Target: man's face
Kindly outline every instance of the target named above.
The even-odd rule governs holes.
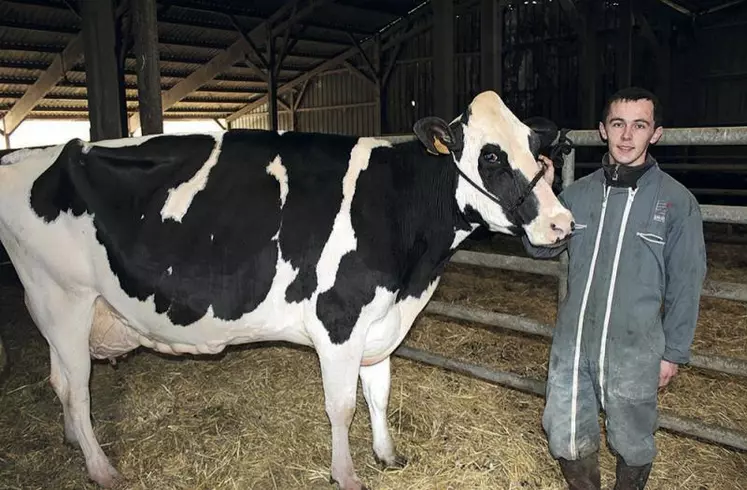
[[[603,139],[607,140],[610,157],[617,163],[629,166],[636,166],[644,163],[648,146],[658,141],[662,133],[662,127],[654,128],[653,104],[650,100],[642,99],[636,101],[626,100],[612,102],[607,119],[599,124],[599,130]]]

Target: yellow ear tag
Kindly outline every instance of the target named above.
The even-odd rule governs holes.
[[[448,149],[439,139],[435,138],[434,139],[434,146],[439,153],[444,154],[448,154],[450,153]]]

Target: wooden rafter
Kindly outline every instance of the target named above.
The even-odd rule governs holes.
[[[84,57],[84,45],[81,33],[70,42],[60,55],[56,57],[50,66],[24,94],[22,98],[3,116],[3,125],[7,135],[11,134],[31,111],[64,76],[68,68],[72,67]]]
[[[297,85],[304,84],[320,73],[342,64],[357,53],[358,55],[360,49],[375,41],[375,36],[365,40],[357,46],[352,47],[321,63],[309,71],[301,75],[279,87],[277,91],[278,95],[285,93],[293,89]],[[227,120],[231,122],[259,107],[268,102],[268,97],[266,94],[257,98],[239,110],[228,116]],[[398,44],[407,40],[408,35],[403,35],[394,40],[389,40],[382,46],[382,50],[393,48]],[[408,18],[412,21],[425,15],[424,9],[419,9],[403,19],[405,22]]]
[[[244,58],[246,51],[252,49],[244,38],[240,37],[237,41],[200,68],[162,95],[162,104],[165,111],[225,70]],[[268,19],[250,32],[247,37],[253,40],[254,44],[265,43],[268,37],[268,30],[273,36],[283,33],[288,26],[300,21],[308,16],[319,7],[329,3],[334,0],[310,0],[306,6],[298,11],[295,17],[288,18],[281,22],[277,22],[287,16],[296,2],[292,0],[281,7]],[[138,114],[133,114],[129,121],[129,131],[134,132],[140,125]]]

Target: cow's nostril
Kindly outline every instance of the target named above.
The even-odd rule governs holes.
[[[570,226],[571,232],[575,231],[575,221],[571,221]]]
[[[559,228],[556,224],[552,223],[551,222],[550,226],[553,231],[558,231],[559,229]]]

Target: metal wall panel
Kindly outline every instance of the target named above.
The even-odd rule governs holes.
[[[268,117],[267,110],[268,112],[267,104],[265,104],[256,108],[250,113],[234,121],[231,125],[231,129],[269,129]],[[278,128],[281,130],[291,130],[291,114],[286,111],[278,111]]]
[[[310,81],[300,105],[296,112],[296,130],[302,131],[367,136],[374,134],[375,108],[373,88],[363,80],[347,71],[336,70],[330,73],[320,75]],[[265,104],[233,122],[232,128],[265,129],[269,127],[267,119],[267,105]],[[291,130],[291,115],[288,111],[280,110],[278,114],[278,125],[280,130]]]
[[[558,1],[548,2],[513,2],[504,5],[503,80],[501,95],[506,104],[520,118],[536,115],[547,116],[563,127],[578,127],[579,93],[579,62],[576,30]],[[689,49],[673,41],[672,67],[672,101],[683,97],[693,102],[666,109],[670,112],[669,125],[744,124],[747,118],[747,34],[742,23],[729,28],[709,29],[691,39]],[[315,78],[310,82],[296,118],[296,129],[307,131],[370,135],[374,133],[376,108],[373,87],[352,73],[338,70]],[[386,120],[382,124],[388,134],[410,133],[415,120],[430,115],[433,106],[432,75],[445,68],[439,65],[438,53],[432,57],[432,32],[428,30],[403,44],[385,91]],[[455,117],[480,90],[480,13],[478,2],[474,7],[455,16],[455,62],[453,67],[455,78]],[[619,10],[616,2],[608,2],[597,14],[596,96],[594,103],[600,110],[604,101],[617,88],[616,79]],[[654,90],[658,87],[658,61],[647,41],[639,33],[633,40],[633,83]],[[236,127],[266,127],[265,107],[236,122]],[[290,128],[290,115],[279,114],[281,128]],[[682,37],[682,25],[675,36]],[[652,20],[654,30],[662,29]],[[384,55],[385,63],[393,51]],[[416,29],[425,19],[413,24]]]

